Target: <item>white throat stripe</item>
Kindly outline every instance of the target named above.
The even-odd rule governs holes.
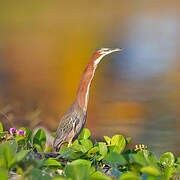
[[[104,54],[102,55],[94,61],[94,65],[96,66],[106,54]]]

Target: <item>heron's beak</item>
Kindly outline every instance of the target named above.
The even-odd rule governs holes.
[[[122,51],[124,49],[120,48],[122,49],[118,48],[114,48],[116,49],[112,49],[111,52]]]

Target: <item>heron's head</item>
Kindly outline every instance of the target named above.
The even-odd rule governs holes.
[[[101,55],[106,55],[117,51],[121,51],[123,49],[115,48],[102,48],[98,50],[98,53]]]
[[[123,49],[115,48],[102,48],[98,50],[97,50],[96,54],[97,54],[96,58],[97,57],[94,61],[94,65],[97,66],[97,65],[105,55],[107,55],[117,51],[121,51]]]

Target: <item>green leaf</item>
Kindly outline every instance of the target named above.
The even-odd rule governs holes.
[[[84,180],[89,179],[90,173],[90,168],[87,166],[89,166],[87,162],[87,164],[83,162],[82,164],[78,162],[74,162],[76,163],[68,165],[65,168],[65,174],[67,178],[72,178],[74,180]]]
[[[111,138],[107,136],[104,136],[104,138],[108,145],[111,145]]]
[[[16,136],[15,138],[16,142],[20,145],[24,143],[25,141],[25,137],[23,136]]]
[[[180,164],[180,159],[179,156],[176,160],[176,163]]]
[[[73,152],[70,154],[66,156],[66,159],[70,161],[78,159],[82,157],[83,155],[84,157],[84,153],[80,151],[81,152]]]
[[[95,154],[99,151],[99,147],[97,146],[96,146],[92,148],[88,151],[88,157],[92,157],[96,155]]]
[[[90,129],[84,128],[81,132],[78,138],[80,140],[85,139],[89,139],[91,135],[91,132],[88,130]]]
[[[99,149],[99,154],[102,155],[98,157],[97,160],[102,160],[107,153],[108,151],[106,144],[107,143],[101,142],[98,143]]]
[[[170,167],[174,165],[175,159],[174,155],[170,152],[167,152],[163,154],[160,158],[160,163],[165,167]]]
[[[62,157],[66,157],[72,153],[74,151],[72,149],[68,148],[61,148],[59,152],[60,154],[55,158],[58,159]]]
[[[2,138],[10,132],[7,131],[3,131],[5,132],[0,132],[0,138]],[[10,135],[11,137],[13,136],[11,135]]]
[[[73,161],[72,161],[70,165],[81,165],[79,164],[83,165],[87,165],[89,169],[91,166],[91,161],[86,160],[82,159],[78,159]]]
[[[91,171],[92,173],[93,169],[91,169],[91,162],[87,160],[82,159],[78,159],[73,161],[69,164],[71,165],[66,166],[65,171],[65,175],[66,173],[67,177],[74,179],[82,179],[82,180],[90,178],[89,177]]]
[[[142,150],[140,151],[136,154],[129,154],[129,158],[131,162],[132,163],[136,163],[142,166],[152,166],[157,167],[158,160],[153,153],[147,150]]]
[[[127,156],[129,157],[129,162],[132,164],[137,164],[143,166],[147,166],[148,164],[145,159],[143,155],[142,154],[138,154],[137,152],[137,154],[133,153],[131,153]]]
[[[178,165],[177,165],[174,171],[176,174],[180,174],[180,166]],[[169,168],[167,169],[169,169],[173,168],[171,167]]]
[[[53,137],[55,137],[56,136],[56,132],[52,132],[51,135]]]
[[[118,146],[110,146],[109,149],[110,152],[116,152],[120,154],[121,154],[121,153],[124,149],[122,147]]]
[[[148,165],[158,166],[157,165],[158,159],[156,157],[153,153],[147,150],[143,150],[137,153],[142,154],[140,155],[144,156],[145,159]]]
[[[86,153],[87,151],[93,147],[93,145],[91,141],[92,140],[86,139],[82,139],[81,141],[80,139],[80,143],[82,146],[82,152]]]
[[[75,144],[79,144],[79,140],[76,139],[73,143],[73,146]]]
[[[99,147],[99,153],[103,156],[105,156],[106,155],[108,150],[106,144],[107,143],[101,142],[98,143]]]
[[[3,132],[3,126],[1,122],[0,123],[0,132]]]
[[[56,166],[57,167],[61,167],[61,165],[56,159],[52,158],[48,158],[44,163],[44,166],[48,166],[52,167]]]
[[[164,174],[167,179],[170,179],[172,175],[174,172],[175,168],[173,167],[168,167],[170,168],[165,168],[164,170]],[[177,171],[177,168],[176,169]],[[176,173],[177,173],[177,172],[176,171]]]
[[[48,146],[45,150],[44,152],[47,153],[49,153],[53,151],[53,147],[52,146]]]
[[[119,166],[119,165],[123,166],[127,164],[127,162],[125,158],[121,155],[115,152],[110,152],[112,153],[107,154],[103,160],[103,162],[104,162],[112,167],[116,167],[115,168]]]
[[[126,172],[128,173],[125,173],[121,175],[119,180],[139,180],[141,179],[134,174],[130,172]]]
[[[91,166],[90,171],[90,175],[92,175],[96,170],[95,166]]]
[[[3,180],[8,180],[8,171],[6,169],[2,168],[0,168],[0,178]]]
[[[114,148],[111,148],[111,151],[114,152],[122,153],[126,146],[126,142],[125,138],[121,135],[114,135],[111,140],[111,146],[114,146]]]
[[[111,178],[103,173],[99,171],[97,171],[91,175],[91,180],[111,180]]]
[[[148,166],[141,168],[140,172],[141,171],[143,173],[151,175],[158,176],[160,173],[158,169],[152,166]]]
[[[16,153],[17,148],[17,144],[14,142],[15,143],[6,142],[2,144],[0,144],[0,161],[1,167],[5,168],[9,168],[13,165],[15,161],[14,157]]]
[[[29,176],[30,174],[30,178],[27,179],[40,180],[49,180],[52,178],[48,175],[46,174],[48,173],[43,173],[40,169],[36,168],[32,168],[32,171],[31,169]]]
[[[19,129],[19,130],[23,130],[24,132],[24,136],[27,142],[28,141],[30,140],[31,142],[33,131],[27,128],[22,127],[20,128]]]
[[[111,140],[111,145],[122,146],[124,145],[126,141],[125,142],[125,138],[121,135],[114,135]]]
[[[84,152],[84,149],[82,145],[78,144],[74,144],[69,148],[73,149],[74,152],[79,152],[80,151]]]
[[[18,162],[22,160],[27,156],[30,151],[31,150],[22,150],[18,152],[15,156],[15,161]]]
[[[83,154],[84,156],[83,150],[84,150],[82,145],[78,144],[73,144],[72,146],[68,148],[64,148],[60,149],[59,153],[61,154],[57,156],[56,159],[63,157],[64,158],[71,161],[72,160],[74,160],[80,158]]]
[[[35,135],[34,134],[33,143],[35,145],[39,145],[35,147],[40,148],[37,150],[43,151],[45,149],[46,141],[46,135],[43,129],[39,129]]]

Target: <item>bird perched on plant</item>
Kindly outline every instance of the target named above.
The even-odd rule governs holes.
[[[58,151],[62,145],[66,142],[70,143],[76,139],[85,125],[86,119],[87,109],[89,97],[89,91],[92,79],[93,79],[95,71],[97,67],[97,66],[104,56],[117,51],[118,51],[122,50],[117,48],[115,49],[106,48],[102,48],[98,50],[94,53],[94,54],[90,60],[83,73],[81,78],[77,92],[77,95],[75,100],[67,111],[62,117],[56,132],[56,136],[54,140],[53,147]]]

